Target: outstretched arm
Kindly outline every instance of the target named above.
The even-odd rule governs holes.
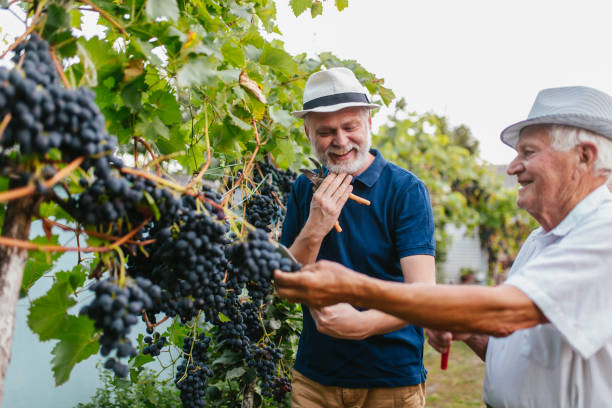
[[[305,267],[301,272],[291,273],[275,272],[275,278],[280,296],[316,307],[320,307],[344,301],[355,306],[376,309],[395,316],[416,325],[459,333],[476,333],[506,336],[519,329],[531,327],[548,321],[536,305],[520,290],[510,285],[504,285],[494,288],[474,286],[436,285],[394,283],[368,277],[350,270],[339,264],[327,261],[321,261]]]
[[[311,308],[310,311],[318,331],[333,337],[355,340],[361,340],[375,335],[388,333],[405,327],[409,322],[395,316],[373,309],[359,311],[346,302],[322,308]],[[400,261],[405,283],[416,283],[435,284],[435,264],[434,257],[429,255],[415,255],[404,257]]]

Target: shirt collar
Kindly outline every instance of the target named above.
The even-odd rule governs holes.
[[[571,210],[569,214],[562,220],[560,224],[550,231],[545,235],[553,234],[557,236],[564,236],[587,215],[595,211],[605,200],[610,199],[611,193],[607,186],[604,184],[597,188],[589,194]]]
[[[375,149],[370,149],[370,153],[374,155],[375,157],[374,161],[366,169],[366,170],[356,176],[355,176],[354,180],[356,180],[368,187],[372,187],[380,176],[384,167],[386,166],[387,162],[383,157],[381,153]]]

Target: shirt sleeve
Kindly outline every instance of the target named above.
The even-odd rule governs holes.
[[[578,225],[564,237],[542,250],[540,254],[527,262],[525,266],[509,277],[506,283],[515,286],[525,293],[540,309],[571,346],[585,359],[590,357],[612,339],[612,320],[609,315],[612,310],[612,226],[612,218],[608,217],[608,221],[601,222],[601,218]]]
[[[433,214],[428,190],[422,182],[418,181],[408,187],[403,195],[398,198],[396,206],[396,220],[394,232],[398,253],[400,258],[413,255],[435,255],[435,243]]]

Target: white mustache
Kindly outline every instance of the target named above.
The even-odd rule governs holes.
[[[343,155],[349,152],[354,149],[358,152],[359,152],[359,146],[357,145],[350,145],[352,146],[348,146],[341,150],[339,149],[331,148],[331,147],[327,149],[327,153],[330,154],[328,153],[339,155]]]

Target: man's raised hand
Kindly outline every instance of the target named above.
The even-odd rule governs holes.
[[[332,229],[337,221],[341,211],[349,197],[353,188],[351,184],[352,176],[345,173],[335,174],[337,173],[329,173],[316,190],[313,195],[310,207],[310,214],[307,222],[304,228],[311,228],[323,237]]]

